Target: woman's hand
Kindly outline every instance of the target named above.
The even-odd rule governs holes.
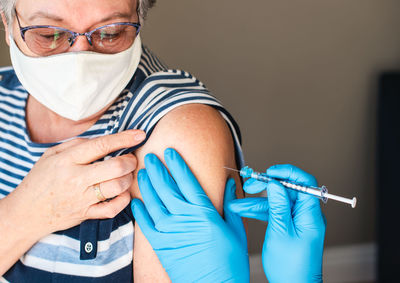
[[[69,228],[78,225],[85,220],[90,219],[112,218],[130,203],[129,189],[133,180],[132,172],[136,169],[136,157],[131,154],[111,158],[105,161],[91,163],[119,149],[132,147],[143,141],[145,134],[141,131],[127,131],[121,133],[97,138],[92,140],[76,139],[48,149],[35,165],[15,191],[18,196],[20,205],[24,207],[25,211],[33,215],[35,221],[40,221],[42,235],[46,235],[52,232]],[[113,198],[112,200],[100,203],[93,186],[100,183],[100,191],[106,199]]]
[[[136,169],[136,157],[131,154],[111,158],[105,161],[93,163],[95,161],[117,150],[132,147],[146,139],[143,131],[131,130],[116,134],[92,139],[76,139],[48,149],[36,163],[18,187],[6,197],[0,200],[0,238],[3,244],[0,248],[0,275],[7,271],[25,252],[41,238],[53,232],[73,227],[88,219],[101,219],[114,217],[128,205],[131,200],[129,190],[133,180],[132,172]],[[100,183],[100,192],[106,199],[113,198],[101,203],[93,186]]]
[[[145,139],[143,131],[128,131],[116,134],[89,140],[85,139],[76,139],[51,148],[47,150],[16,189],[9,197],[19,199],[15,203],[21,213],[27,213],[30,220],[37,225],[38,232],[43,236],[59,230],[63,230],[78,225],[86,219],[107,218],[112,218],[128,205],[130,200],[129,188],[133,180],[132,172],[136,169],[136,157],[131,154],[115,157],[102,162],[91,163],[119,149],[133,147]],[[100,202],[92,186],[99,183],[101,192],[106,199],[113,198],[111,201]]]
[[[322,261],[324,237],[326,226],[325,219],[321,211],[319,199],[312,196],[284,188],[277,180],[265,183],[250,178],[244,185],[244,190],[248,193],[254,194],[266,190],[269,198],[248,198],[231,201],[226,208],[244,217],[254,218],[268,222],[262,254],[263,266],[269,282],[322,282]],[[313,176],[292,165],[277,165],[267,169],[267,175],[274,178],[291,181],[306,186],[317,186],[317,181]]]

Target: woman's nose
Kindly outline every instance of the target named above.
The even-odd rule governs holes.
[[[84,35],[80,35],[76,37],[75,41],[71,47],[69,48],[68,52],[88,51],[93,51],[93,46],[90,45],[86,36]]]

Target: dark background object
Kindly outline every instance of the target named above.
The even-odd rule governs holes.
[[[397,219],[400,195],[399,181],[400,165],[400,152],[399,148],[400,144],[400,72],[389,72],[382,75],[379,82],[378,115],[378,167],[377,190],[377,209],[378,207],[377,220],[378,256],[378,282],[394,282],[399,280],[400,272],[400,254],[399,237],[397,231],[398,219]]]

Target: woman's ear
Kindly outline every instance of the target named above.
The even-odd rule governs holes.
[[[1,12],[1,16],[2,20],[5,30],[5,39],[8,45],[10,46],[9,37],[9,28],[4,12]]]

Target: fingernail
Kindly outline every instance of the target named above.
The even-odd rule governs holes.
[[[172,148],[167,148],[164,152],[164,157],[167,157],[172,160],[174,158],[174,154],[176,151]]]
[[[134,139],[137,141],[141,141],[145,139],[146,137],[146,133],[144,132],[137,132],[135,135]]]
[[[146,171],[146,169],[140,169],[137,176],[138,179],[143,179],[143,177]]]
[[[146,166],[152,164],[157,161],[158,157],[154,154],[153,153],[150,153],[146,154],[146,155],[144,159],[145,163]]]

